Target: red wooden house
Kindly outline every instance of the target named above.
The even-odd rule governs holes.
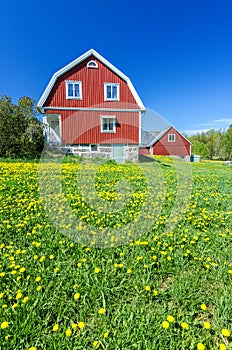
[[[141,142],[141,118],[145,108],[129,78],[99,54],[95,50],[91,49],[58,71],[54,74],[38,102],[37,106],[44,114],[43,121],[46,126],[46,135],[47,142],[60,145],[65,148],[69,148],[74,154],[91,157],[92,156],[101,156],[115,159],[118,161],[134,161],[138,159],[139,149],[139,145]]]
[[[140,154],[145,155],[158,155],[186,157],[191,155],[191,142],[184,137],[181,133],[172,126],[169,126],[161,131],[155,132],[157,131],[150,131],[142,132],[142,138],[141,143]]]

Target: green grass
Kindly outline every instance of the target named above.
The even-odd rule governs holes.
[[[219,344],[226,344],[226,349],[232,349],[232,338],[223,336],[222,329],[227,329],[232,332],[232,196],[232,174],[231,167],[215,162],[192,163],[192,190],[186,212],[171,232],[166,232],[165,227],[178,191],[176,168],[170,159],[160,158],[159,161],[166,189],[161,212],[148,232],[123,245],[110,248],[97,248],[73,242],[56,229],[44,209],[38,191],[38,163],[0,163],[0,325],[8,321],[8,326],[0,331],[0,350],[27,350],[31,348],[51,350],[107,349],[112,350],[197,349],[197,343],[203,343],[206,349],[220,349]],[[125,177],[130,184],[131,194],[140,193],[139,197],[127,202],[127,207],[118,211],[117,220],[128,222],[130,213],[134,219],[146,200],[147,182],[133,164],[117,165],[109,163],[97,172],[95,181],[98,195],[109,202],[120,199],[110,185],[113,181],[115,187]],[[74,213],[86,223],[90,220],[97,228],[106,225],[111,219],[103,216],[99,223],[99,208],[89,209],[74,186],[79,164],[68,163],[62,166],[62,179],[63,191]],[[152,162],[145,165],[151,174],[157,175],[157,169]],[[169,315],[175,317],[166,330],[162,325]],[[79,322],[85,322],[84,329],[73,326]],[[210,322],[210,329],[204,328],[204,322]],[[72,334],[67,337],[66,330],[71,328]],[[62,205],[56,199],[57,208],[62,209]],[[55,324],[59,325],[58,331],[52,331]],[[182,328],[183,321],[188,324],[187,329]],[[73,299],[76,293],[80,294],[78,300]],[[201,304],[206,304],[206,310],[202,310]],[[101,307],[106,311],[99,315]],[[162,167],[162,162],[171,166]],[[61,218],[66,215],[61,211]],[[94,217],[95,210],[98,214]]]

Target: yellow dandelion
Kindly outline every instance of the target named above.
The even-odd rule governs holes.
[[[31,347],[27,350],[37,350],[37,348],[35,347]]]
[[[158,295],[158,291],[156,290],[154,290],[153,293],[154,296],[157,296]]]
[[[59,325],[57,324],[56,323],[53,327],[53,331],[55,332],[59,329]]]
[[[175,321],[174,317],[172,315],[168,315],[167,317],[167,321],[171,323]]]
[[[108,331],[104,333],[104,338],[107,338],[109,335],[109,331]]]
[[[222,350],[226,350],[227,349],[225,344],[224,343],[220,343],[222,344],[219,344],[219,349]]]
[[[37,276],[39,277],[36,277],[35,281],[37,282],[41,281],[41,277]]]
[[[95,340],[92,345],[97,349],[98,347],[99,349],[100,343],[99,345],[99,341]]]
[[[203,343],[198,343],[197,346],[197,350],[204,350],[205,348],[205,347]]]
[[[66,331],[66,336],[69,337],[72,335],[72,331],[69,327]]]
[[[230,335],[230,331],[227,329],[222,329],[221,334],[226,337],[229,337]]]
[[[81,330],[82,329],[85,327],[85,323],[83,321],[79,321],[81,322],[78,322],[78,326]]]
[[[167,329],[169,326],[169,322],[167,321],[163,321],[162,323],[162,327],[165,329]]]
[[[182,322],[181,325],[182,328],[188,330],[189,328],[189,326],[186,322]]]
[[[201,304],[201,309],[204,311],[206,311],[207,307],[206,304]]]
[[[148,291],[152,290],[151,289],[151,288],[148,284],[146,287],[145,285],[145,290]]]
[[[104,308],[100,308],[98,311],[99,314],[104,314],[105,313],[105,309]]]
[[[204,322],[204,328],[209,329],[211,328],[211,326],[209,322]]]
[[[133,272],[132,271],[131,269],[127,269],[127,273],[129,274]]]
[[[4,329],[8,327],[9,326],[9,322],[5,321],[1,323],[1,329]]]
[[[78,300],[80,297],[80,293],[75,293],[74,296],[74,300]]]
[[[99,273],[100,272],[100,268],[96,267],[94,270],[95,273]]]
[[[29,297],[24,297],[22,301],[24,303],[26,303],[29,299]]]
[[[22,297],[22,293],[20,292],[19,291],[16,295],[16,299],[20,299]]]

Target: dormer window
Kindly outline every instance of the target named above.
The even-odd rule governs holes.
[[[98,65],[96,61],[92,60],[87,63],[87,68],[98,68]]]
[[[104,95],[105,101],[119,101],[119,88],[120,84],[110,83],[105,83],[104,86]]]
[[[82,99],[82,82],[78,81],[66,81],[66,99]]]

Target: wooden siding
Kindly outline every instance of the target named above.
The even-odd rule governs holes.
[[[181,156],[185,156],[190,155],[191,151],[191,146],[189,142],[174,128],[171,128],[159,141],[154,144],[153,149],[153,154],[156,155],[166,155]],[[175,134],[175,141],[173,142],[168,142],[168,135],[170,134]]]
[[[139,153],[141,155],[148,155],[149,153],[149,148],[140,148]]]
[[[82,108],[102,108],[139,109],[139,108],[126,82],[119,77],[107,67],[99,61],[92,55],[78,65],[58,78],[53,88],[44,104],[44,107],[66,107],[73,108],[71,107]],[[82,100],[70,99],[66,99],[66,80],[82,81]],[[113,83],[120,83],[120,101],[104,101],[104,82]],[[91,60],[98,62],[98,68],[87,68],[87,63]]]
[[[89,111],[51,110],[47,110],[46,113],[53,114],[61,114],[61,124],[62,144],[96,144],[105,143],[110,144],[114,143],[121,144],[139,144],[139,112],[109,112]],[[115,116],[117,121],[116,126],[116,133],[101,133],[101,116]]]

